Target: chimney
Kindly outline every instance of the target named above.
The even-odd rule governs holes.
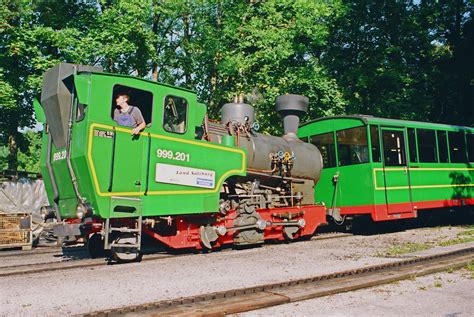
[[[300,95],[290,94],[282,95],[276,98],[276,111],[282,116],[283,120],[284,134],[292,136],[292,135],[296,136],[298,130],[300,119],[303,115],[307,113],[309,101],[308,97]]]

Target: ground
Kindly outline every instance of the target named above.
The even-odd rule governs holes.
[[[441,250],[456,242],[468,242],[473,226],[445,226],[441,227],[410,229],[391,233],[350,236],[338,239],[304,241],[288,244],[276,244],[242,250],[227,250],[202,254],[189,254],[158,260],[122,265],[114,265],[0,278],[0,315],[5,316],[29,315],[58,316],[85,313],[103,309],[196,295],[204,293],[252,286],[320,275],[343,270],[399,260],[399,257],[407,257],[409,252],[435,247]],[[421,277],[413,281],[327,297],[250,313],[256,315],[329,315],[351,316],[365,315],[416,315],[420,316],[458,314],[468,315],[473,307],[471,294],[474,284],[470,274],[464,271],[427,277]],[[14,265],[14,260],[10,259],[8,265]],[[1,266],[5,259],[0,256]]]

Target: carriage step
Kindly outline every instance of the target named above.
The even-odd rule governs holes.
[[[120,232],[133,233],[137,233],[141,231],[141,229],[133,229],[125,227],[110,227],[110,231]]]

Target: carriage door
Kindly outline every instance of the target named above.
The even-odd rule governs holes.
[[[383,166],[385,182],[385,189],[387,206],[387,210],[389,214],[408,212],[412,212],[412,207],[410,187],[410,178],[407,163],[407,159],[405,143],[404,129],[388,128],[382,128],[383,156]]]

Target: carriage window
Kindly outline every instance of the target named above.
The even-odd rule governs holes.
[[[474,134],[466,134],[467,143],[468,153],[469,162],[474,162]]]
[[[444,131],[437,131],[437,137],[439,154],[439,158],[440,162],[445,163],[449,162],[448,152],[447,137],[446,132]]]
[[[436,143],[435,131],[433,130],[421,129],[417,129],[418,144],[418,148],[419,152],[420,162],[438,162],[437,154]]]
[[[163,128],[169,132],[175,133],[182,134],[186,132],[186,125],[188,105],[186,99],[179,97],[170,95],[165,97],[164,105]]]
[[[386,129],[388,130],[382,130],[382,136],[384,155],[384,166],[406,166],[406,156],[405,147],[404,134],[402,130]]]
[[[338,153],[339,166],[343,166],[355,164],[365,163],[369,162],[368,151],[367,132],[365,126],[360,127],[337,131],[336,135],[337,139]]]
[[[323,168],[336,167],[336,159],[335,150],[334,137],[333,132],[317,135],[311,137],[311,143],[315,145],[320,150],[323,160]]]
[[[381,162],[380,148],[379,135],[379,130],[377,126],[370,126],[371,145],[372,149],[372,158],[373,162]]]
[[[410,162],[414,163],[418,162],[418,159],[416,147],[416,142],[415,129],[413,128],[408,128],[407,133],[408,131],[408,140],[409,150]]]
[[[448,133],[449,143],[449,147],[451,162],[454,163],[465,163],[466,161],[466,156],[465,143],[464,134],[461,130],[461,132],[450,132]]]
[[[121,85],[115,85],[113,89],[112,103],[111,112],[111,116],[113,120],[114,114],[115,109],[119,109],[116,100],[118,96],[122,95],[128,98],[127,105],[135,107],[139,109],[142,115],[144,120],[147,125],[151,124],[152,111],[153,99],[153,95],[151,92],[143,90]],[[133,107],[131,110],[133,111]]]

